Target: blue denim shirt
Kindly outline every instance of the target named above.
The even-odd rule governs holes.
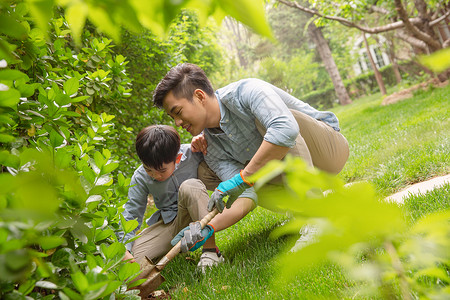
[[[147,198],[150,193],[153,197],[155,205],[158,209],[146,222],[149,226],[157,222],[161,217],[165,224],[172,222],[175,218],[177,214],[178,202],[178,191],[182,182],[191,178],[197,178],[198,166],[203,159],[202,153],[191,153],[190,144],[182,144],[179,151],[182,155],[180,162],[177,164],[173,173],[167,180],[161,182],[153,179],[148,175],[142,165],[137,168],[132,177],[128,194],[129,199],[124,206],[125,209],[123,213],[125,220],[137,220],[139,224],[137,228],[125,236],[124,242],[135,236],[135,233],[141,226],[147,205]],[[119,241],[122,241],[124,233],[119,231],[117,234]],[[130,251],[132,247],[132,243],[127,243],[126,248]]]
[[[337,117],[331,112],[325,111],[319,111],[282,90],[268,83],[258,79],[244,79],[217,90],[215,94],[219,104],[221,116],[220,121],[220,129],[204,129],[205,137],[208,143],[207,153],[205,160],[209,166],[222,181],[230,179],[242,169],[251,159],[259,148],[263,140],[281,146],[292,148],[295,144],[295,140],[299,133],[299,126],[289,109],[294,109],[326,123],[336,131],[340,130]],[[253,199],[257,203],[256,193],[253,188],[249,188],[240,196]],[[258,131],[255,124],[257,118],[267,130],[263,138]]]

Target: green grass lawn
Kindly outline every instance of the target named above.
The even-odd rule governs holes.
[[[390,194],[409,184],[450,172],[450,86],[443,88],[419,92],[412,98],[387,106],[381,106],[380,94],[356,100],[350,105],[333,109],[340,119],[342,131],[349,141],[351,154],[348,163],[340,175],[347,182],[366,180],[372,182],[382,196]],[[354,289],[356,284],[349,279],[338,266],[327,264],[300,271],[294,280],[286,284],[279,281],[277,263],[277,257],[291,248],[297,237],[282,237],[275,240],[269,237],[270,232],[287,220],[286,216],[274,213],[258,207],[237,224],[217,234],[217,242],[226,260],[224,264],[203,274],[196,270],[196,264],[200,255],[200,251],[186,255],[178,255],[163,272],[166,281],[160,288],[165,290],[174,299],[340,299],[344,298],[366,299]],[[434,211],[449,210],[450,184],[429,193],[408,198],[402,208],[407,219],[411,224],[420,217]]]

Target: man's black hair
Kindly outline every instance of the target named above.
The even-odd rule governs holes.
[[[176,66],[171,69],[159,83],[156,88],[153,95],[153,101],[156,106],[162,108],[164,99],[171,90],[176,98],[185,98],[192,102],[194,91],[197,89],[202,89],[208,96],[213,96],[214,90],[210,82],[205,73],[201,68],[194,64],[184,63]]]

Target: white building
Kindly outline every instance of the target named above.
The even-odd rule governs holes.
[[[372,71],[371,65],[364,42],[363,38],[361,37],[357,39],[354,47],[353,52],[358,58],[358,62],[352,66],[355,72],[355,75],[360,75],[360,74]],[[376,64],[378,69],[390,64],[390,61],[388,56],[384,50],[385,48],[385,38],[379,35],[377,43],[369,43],[370,52]],[[367,35],[368,41],[374,41],[374,39],[371,39],[369,35]]]

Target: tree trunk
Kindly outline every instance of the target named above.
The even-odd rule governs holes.
[[[371,64],[374,71],[375,77],[381,92],[382,96],[386,95],[386,89],[383,81],[382,76],[377,67],[374,61],[370,51],[369,45],[366,38],[365,33],[362,33],[368,56]]]
[[[324,64],[326,69],[330,76],[332,81],[338,98],[341,105],[346,105],[352,103],[352,101],[349,96],[343,82],[338,69],[334,60],[331,53],[328,43],[325,39],[320,29],[316,27],[312,21],[308,27],[309,34],[316,46],[322,61]]]
[[[393,69],[397,84],[400,84],[402,80],[397,61],[395,53],[394,43],[391,35],[387,35],[386,38],[388,46],[388,56],[392,64]]]
[[[225,24],[227,28],[233,32],[234,37],[233,42],[234,42],[234,46],[236,50],[239,61],[240,66],[246,68],[248,64],[248,63],[244,55],[242,50],[242,46],[244,43],[243,38],[242,40],[241,33],[239,23],[233,19],[227,18],[225,18]]]

